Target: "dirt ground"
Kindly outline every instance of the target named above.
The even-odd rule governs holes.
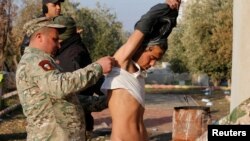
[[[172,122],[173,118],[174,107],[191,106],[206,106],[206,102],[203,102],[205,99],[210,101],[213,105],[208,107],[210,107],[211,123],[216,121],[222,117],[229,113],[229,102],[225,99],[225,95],[222,93],[217,94],[207,95],[202,94],[188,95],[156,94],[148,94],[146,97],[146,108],[144,116],[144,122],[150,137],[150,141],[170,141],[172,138],[172,130],[173,126]],[[111,130],[111,120],[108,109],[98,113],[93,113],[95,120],[95,131],[94,137],[91,141],[108,141]],[[184,99],[187,98],[188,102]]]
[[[215,121],[229,113],[229,102],[225,98],[225,93],[218,93],[209,95],[199,94],[191,94],[186,95],[182,94],[159,94],[156,93],[152,94],[146,94],[146,109],[144,117],[144,121],[148,132],[150,137],[150,141],[170,141],[172,138],[172,122],[174,107],[183,106],[191,106],[193,105],[206,106],[206,102],[204,102],[204,99],[208,100],[213,104],[210,107],[211,116],[213,121]],[[19,140],[17,141],[25,140],[26,135],[25,128],[25,121],[24,117],[21,113],[21,109],[19,109],[19,112],[15,112],[8,115],[0,120],[0,141],[8,140],[10,141]],[[92,137],[91,141],[109,141],[109,136],[111,132],[111,120],[108,109],[97,113],[93,113],[95,120],[95,128]]]

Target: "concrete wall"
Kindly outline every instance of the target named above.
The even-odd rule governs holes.
[[[250,44],[250,0],[234,0],[233,6],[233,56],[232,60],[233,64],[232,73],[232,87],[231,102],[230,109],[231,111],[244,100],[250,96]]]

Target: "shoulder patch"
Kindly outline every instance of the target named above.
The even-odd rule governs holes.
[[[49,60],[41,60],[43,61],[39,62],[39,66],[40,66],[44,69],[42,70],[48,71],[56,69],[54,67]]]

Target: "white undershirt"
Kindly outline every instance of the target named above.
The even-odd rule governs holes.
[[[144,108],[145,102],[145,92],[144,88],[145,82],[143,75],[140,68],[138,64],[135,63],[135,64],[138,69],[138,71],[132,74],[125,70],[117,67],[113,67],[111,72],[107,75],[103,84],[101,88],[101,91],[106,94],[108,90],[111,90],[120,88],[128,90],[128,91]]]

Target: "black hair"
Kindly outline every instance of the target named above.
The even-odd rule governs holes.
[[[42,6],[42,12],[44,16],[46,13],[48,13],[48,8],[46,4],[48,3],[43,3]],[[55,3],[57,3],[61,4],[59,3],[64,2],[64,0],[60,0]]]
[[[132,60],[137,61],[142,54],[143,52],[147,51],[147,49],[155,45],[159,46],[163,51],[164,53],[166,52],[168,48],[168,44],[167,39],[163,39],[157,42],[152,41],[152,40],[146,43],[147,44],[143,43],[142,43],[140,47],[139,47],[135,53],[132,58]],[[145,39],[144,40],[145,42]]]
[[[42,7],[42,12],[45,16],[46,13],[48,13],[48,8],[46,4],[43,4]]]

